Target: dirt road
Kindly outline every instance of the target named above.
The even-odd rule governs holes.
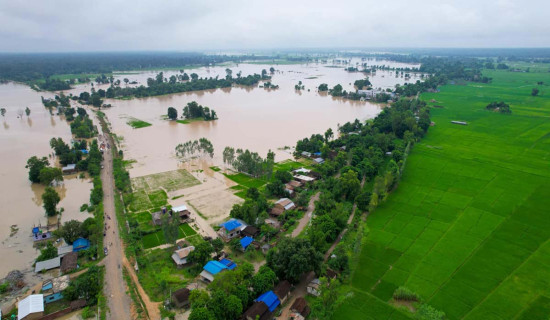
[[[131,319],[130,310],[131,300],[126,294],[127,289],[123,277],[122,271],[124,254],[121,240],[119,236],[119,232],[118,225],[115,213],[114,196],[113,165],[111,149],[107,149],[103,155],[104,159],[102,163],[103,167],[101,175],[104,197],[103,202],[105,215],[106,231],[106,235],[104,238],[104,244],[108,249],[108,255],[104,258],[105,270],[105,280],[104,291],[107,301],[108,308],[107,319]],[[100,142],[111,143],[104,140],[100,139]]]
[[[308,208],[306,212],[303,216],[299,221],[298,226],[293,231],[291,234],[291,237],[297,237],[304,229],[308,224],[312,218],[313,212],[315,209],[315,201],[319,200],[320,192],[317,192],[316,194],[312,196],[308,204]]]

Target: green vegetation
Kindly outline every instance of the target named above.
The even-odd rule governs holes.
[[[138,191],[142,190],[147,192],[151,192],[162,188],[169,192],[190,187],[201,183],[188,172],[183,169],[170,171],[133,178],[131,180],[133,188]]]
[[[142,239],[143,247],[144,249],[148,249],[156,247],[167,243],[167,242],[163,233],[163,230],[159,230],[159,231],[145,235]],[[190,240],[186,238],[188,237],[194,236],[198,233],[187,224],[181,224],[178,228],[177,240],[185,238],[188,241],[193,241],[194,238]],[[150,224],[151,220],[148,221]]]
[[[550,311],[548,286],[550,255],[549,234],[550,220],[545,219],[550,197],[550,178],[547,155],[550,150],[549,126],[547,116],[550,106],[550,100],[544,97],[533,97],[530,93],[532,86],[541,81],[550,82],[549,73],[515,73],[495,70],[484,72],[484,76],[493,79],[491,84],[448,85],[441,87],[441,93],[423,93],[422,99],[444,104],[445,108],[431,109],[432,119],[436,124],[422,141],[415,146],[407,160],[407,169],[403,174],[399,188],[366,220],[371,230],[359,258],[359,265],[352,278],[355,298],[362,292],[357,304],[346,301],[340,308],[335,319],[368,313],[370,301],[376,301],[379,308],[391,310],[385,303],[399,286],[405,286],[417,293],[430,305],[442,311],[451,319],[527,319],[535,314],[546,314]],[[489,102],[499,99],[514,105],[514,114],[505,117],[491,112],[480,112]],[[417,314],[442,315],[428,307],[421,307]],[[449,122],[458,118],[468,121],[469,126],[454,126]],[[379,314],[378,319],[393,319],[396,311],[385,315]]]
[[[134,118],[130,118],[126,123],[135,129],[137,129],[151,126],[153,124]]]
[[[57,205],[58,205],[60,201],[60,197],[59,195],[54,188],[50,187],[46,187],[44,192],[42,195],[43,206],[48,217],[54,216],[58,214]]]
[[[196,102],[192,101],[185,106],[183,110],[183,116],[187,120],[196,119],[200,118],[206,121],[214,120],[218,119],[216,112],[212,108],[212,110],[208,107],[200,105]],[[176,115],[177,118],[177,112]]]

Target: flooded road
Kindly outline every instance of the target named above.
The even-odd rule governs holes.
[[[336,131],[338,125],[356,119],[365,120],[376,116],[384,105],[331,97],[324,93],[317,92],[316,87],[322,83],[327,83],[330,88],[339,83],[347,90],[354,90],[353,81],[367,77],[363,72],[346,72],[343,66],[327,65],[312,63],[297,65],[274,65],[275,71],[270,81],[280,89],[267,89],[256,87],[236,87],[128,100],[106,100],[114,106],[105,111],[113,127],[113,131],[120,137],[126,159],[136,160],[129,172],[133,177],[171,170],[178,168],[178,160],[175,156],[174,148],[179,143],[205,137],[213,143],[215,151],[214,164],[223,166],[221,154],[226,145],[258,152],[264,158],[270,149],[276,152],[276,161],[291,158],[291,150],[282,150],[285,146],[293,147],[298,140],[316,133],[324,133],[329,127]],[[180,116],[184,106],[190,101],[195,101],[216,111],[220,120],[206,122],[202,121],[182,124],[162,119],[169,107],[176,107]],[[243,76],[271,69],[271,65],[240,64],[234,65],[186,70],[187,74],[194,72],[201,77],[225,77],[227,67],[232,70],[234,78],[239,71]],[[419,77],[408,79],[401,77],[396,78],[392,71],[379,71],[369,77],[375,88],[393,88],[395,84],[416,81]],[[136,74],[121,74],[115,78],[146,83],[147,78],[156,76],[156,71]],[[130,117],[152,123],[150,127],[134,129],[126,123]],[[294,86],[300,82],[305,86],[305,90],[295,90]],[[164,77],[179,73],[164,71]],[[379,61],[371,64],[392,64]]]
[[[28,179],[28,171],[25,167],[27,159],[34,155],[41,157],[53,153],[48,142],[53,137],[62,137],[67,144],[71,139],[71,132],[68,124],[57,115],[51,116],[41,103],[40,96],[52,97],[52,93],[36,92],[24,85],[9,83],[0,85],[0,107],[8,109],[4,118],[0,117],[0,157],[1,161],[0,170],[0,255],[4,262],[0,263],[0,278],[4,277],[10,271],[16,269],[21,270],[30,268],[39,253],[32,245],[31,232],[33,225],[46,224],[47,220],[44,213],[41,196],[45,186],[31,183]],[[61,218],[62,222],[72,219],[84,220],[90,215],[86,213],[81,213],[79,209],[82,204],[88,202],[91,185],[88,179],[79,179],[76,175],[66,176],[64,183],[56,188],[62,199],[58,207],[66,209]],[[23,110],[28,106],[32,112],[29,117],[18,118],[18,111]],[[19,230],[10,238],[11,225],[16,225]],[[55,160],[49,158],[50,164]]]

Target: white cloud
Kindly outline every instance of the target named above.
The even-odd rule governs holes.
[[[0,0],[0,51],[98,51],[121,50],[186,50],[297,47],[385,47],[451,47],[460,46],[483,47],[546,47],[550,45],[550,20],[546,15],[550,8],[550,2],[539,0],[499,0],[495,1],[477,0],[452,1],[448,0],[400,0],[378,1],[369,0],[313,1],[282,0],[276,1],[203,1],[195,0],[173,1],[126,1],[98,0],[85,2],[72,0],[26,1]]]

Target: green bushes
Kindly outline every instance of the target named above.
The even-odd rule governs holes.
[[[407,301],[419,301],[419,298],[416,293],[415,293],[411,290],[405,287],[398,287],[393,294],[393,298],[394,300]]]

